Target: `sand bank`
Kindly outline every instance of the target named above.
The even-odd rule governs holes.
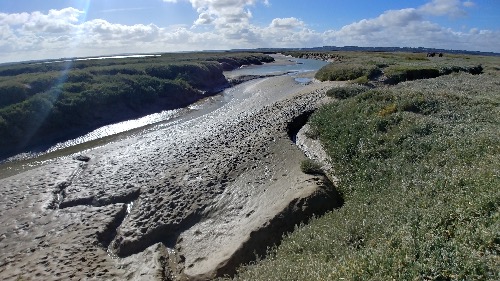
[[[300,116],[315,109],[324,97],[324,92],[337,83],[313,83],[305,86],[297,83],[289,76],[280,76],[246,82],[232,89],[233,99],[226,105],[206,115],[159,130],[143,134],[87,151],[81,152],[88,158],[60,160],[14,176],[0,180],[0,278],[4,280],[31,279],[58,279],[62,280],[93,278],[111,280],[208,279],[221,274],[232,273],[237,264],[248,261],[253,251],[262,252],[268,244],[278,242],[282,232],[292,229],[295,223],[315,213],[321,213],[340,204],[338,196],[328,180],[322,176],[306,175],[299,170],[300,161],[306,156],[290,141],[288,134],[289,126]]]

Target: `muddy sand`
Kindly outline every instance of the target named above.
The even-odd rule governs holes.
[[[315,82],[306,86],[296,83],[292,77],[285,75],[246,82],[231,89],[234,96],[228,104],[204,116],[83,152],[79,157],[66,157],[37,168],[0,180],[0,280],[203,280],[234,273],[237,266],[255,258],[254,254],[265,254],[266,247],[278,242],[284,233],[293,229],[294,225],[309,218],[313,214],[321,214],[340,205],[341,200],[330,180],[320,175],[308,175],[300,172],[300,163],[306,156],[290,139],[290,133],[295,133],[303,124],[306,116],[325,100],[324,91],[337,84]]]

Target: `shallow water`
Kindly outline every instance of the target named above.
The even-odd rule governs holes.
[[[295,81],[301,84],[306,85],[312,82],[312,79],[303,77],[298,77],[294,78]]]
[[[283,74],[288,73],[292,75],[298,73],[312,71],[317,71],[322,67],[327,64],[327,62],[316,60],[304,59],[300,59],[289,57],[279,56],[275,56],[276,59],[280,61],[280,63],[273,63],[258,65],[244,66],[238,69],[231,71],[231,76],[259,75],[264,75]]]
[[[221,108],[233,99],[244,99],[249,93],[235,93],[234,88],[230,88],[217,95],[206,98],[185,108],[164,111],[139,118],[116,123],[101,127],[77,138],[56,144],[44,151],[30,151],[16,155],[0,163],[0,179],[53,161],[61,157],[68,157],[86,150],[102,146],[108,143],[119,141],[134,136],[145,134],[153,131],[165,129],[207,114]],[[231,72],[231,76],[291,74],[293,78],[296,74],[311,71],[316,71],[327,63],[322,61],[289,58],[275,54],[276,62],[257,66],[246,66]],[[309,83],[311,79],[295,77],[296,83],[304,85]]]

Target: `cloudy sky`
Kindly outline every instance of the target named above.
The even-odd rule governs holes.
[[[0,62],[18,61],[22,60],[131,53],[164,52],[242,48],[273,47],[307,47],[331,45],[435,47],[440,48],[500,52],[500,0],[408,0],[404,1],[382,0],[144,0],[60,0],[56,1],[34,0],[0,0]]]

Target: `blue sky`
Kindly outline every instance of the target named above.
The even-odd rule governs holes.
[[[409,0],[405,1],[377,0],[344,1],[338,0],[136,0],[68,0],[54,1],[32,0],[0,0],[0,62],[63,57],[104,55],[121,53],[182,51],[220,49],[270,47],[308,47],[328,45],[389,46],[429,47],[500,52],[500,0]]]

